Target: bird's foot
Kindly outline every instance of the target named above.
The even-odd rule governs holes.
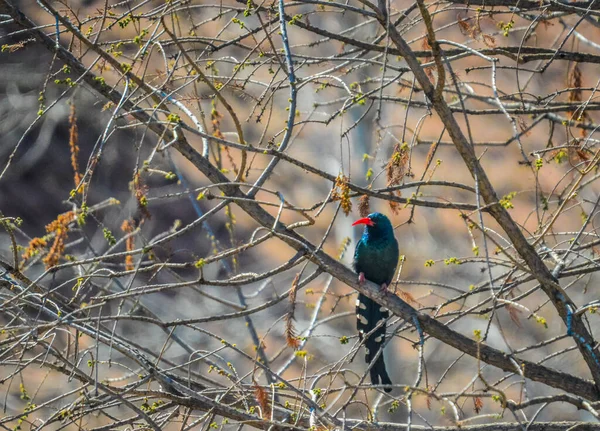
[[[365,283],[366,281],[365,276],[363,272],[360,272],[358,276],[358,283],[361,285]]]
[[[386,283],[383,283],[380,287],[379,289],[380,293],[386,294],[387,292],[388,294],[388,287]]]

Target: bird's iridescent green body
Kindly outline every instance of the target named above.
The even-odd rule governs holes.
[[[355,249],[353,265],[357,274],[363,274],[365,279],[380,285],[389,286],[393,279],[399,258],[399,251],[391,223],[385,215],[378,213],[374,213],[356,223],[365,225],[364,232]],[[366,351],[365,360],[370,365],[385,341],[386,321],[389,316],[388,311],[372,300],[364,295],[359,294],[356,307],[357,319],[357,327],[361,340],[375,328],[379,326],[364,342]],[[382,352],[370,369],[371,383],[378,384],[390,385],[391,381],[388,375]],[[388,393],[392,388],[385,388]]]

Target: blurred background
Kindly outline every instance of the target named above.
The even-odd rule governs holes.
[[[150,316],[163,322],[220,316],[273,303],[249,315],[163,328],[132,318],[103,321],[104,328],[159,358],[160,366],[188,377],[188,366],[176,368],[197,357],[189,369],[215,392],[235,383],[247,387],[247,405],[257,405],[250,386],[271,384],[252,359],[267,358],[268,366],[310,397],[320,387],[318,400],[333,415],[342,405],[349,418],[371,420],[374,407],[379,421],[439,425],[516,420],[493,396],[501,393],[516,403],[561,392],[483,364],[433,338],[426,338],[422,363],[416,345],[418,338],[411,323],[392,317],[387,330],[394,335],[384,352],[395,390],[389,396],[373,390],[332,390],[358,383],[366,369],[357,341],[354,311],[355,291],[323,273],[297,291],[294,327],[303,344],[299,353],[286,345],[285,318],[291,307],[286,295],[298,273],[302,281],[317,269],[312,263],[273,272],[295,256],[295,250],[273,237],[229,257],[204,264],[207,259],[249,243],[267,232],[233,203],[199,223],[198,218],[221,202],[220,191],[185,158],[138,120],[133,112],[110,103],[18,23],[4,21],[0,59],[0,208],[4,216],[23,220],[14,232],[24,275],[75,299],[82,308],[105,300],[86,315],[90,321],[101,316]],[[400,297],[470,338],[484,337],[487,345],[589,380],[591,375],[547,297],[509,258],[517,254],[492,218],[482,215],[489,238],[483,242],[475,193],[455,185],[475,186],[472,177],[401,57],[392,52],[381,26],[361,3],[285,2],[287,31],[297,79],[297,106],[286,154],[319,170],[371,190],[417,182],[435,182],[384,194],[402,202],[369,198],[369,208],[389,215],[404,258],[395,288]],[[487,59],[450,51],[452,73],[447,67],[445,99],[468,135],[502,202],[528,238],[537,236],[551,223],[540,244],[561,256],[581,229],[574,252],[565,256],[566,270],[581,269],[560,279],[575,303],[582,305],[597,299],[595,205],[598,195],[595,126],[598,27],[592,22],[565,14],[517,15],[505,9],[436,2],[429,7],[438,40],[453,41],[499,59],[494,75]],[[60,43],[106,84],[126,95],[128,102],[184,136],[199,153],[205,148],[201,137],[173,122],[197,129],[190,112],[209,135],[238,143],[235,125],[230,113],[198,75],[199,69],[231,104],[250,146],[277,149],[285,139],[291,99],[276,3],[136,0],[119,2],[87,0],[49,3],[97,47],[90,48],[61,24]],[[20,415],[29,403],[44,404],[19,425],[94,428],[131,416],[124,406],[107,405],[103,413],[83,408],[81,381],[43,364],[22,368],[24,358],[37,357],[44,347],[18,349],[6,341],[25,330],[7,309],[0,317],[5,330],[2,376],[4,415]],[[278,216],[281,194],[287,205],[279,216],[285,224],[314,219],[314,223],[296,231],[349,266],[362,229],[350,226],[359,216],[359,197],[351,197],[352,209],[346,215],[332,198],[333,181],[281,160],[256,198],[271,215]],[[73,352],[72,327],[53,331],[53,348],[69,352],[76,367],[118,387],[129,383],[143,370],[123,354],[85,334]],[[419,8],[405,2],[389,2],[401,34],[420,56],[433,83],[439,78],[429,55]],[[93,259],[49,272],[44,258],[52,253],[53,231],[47,227],[60,215],[83,207],[93,208],[82,223],[71,220],[57,264]],[[241,164],[241,151],[212,141],[208,159],[233,181]],[[594,416],[569,404],[553,404],[536,415],[536,421],[593,420]],[[13,2],[47,35],[54,39],[55,17],[37,2]],[[138,85],[126,84],[122,75],[99,51],[132,68],[178,118],[171,117]],[[249,151],[243,179],[251,186],[260,176],[272,157]],[[196,410],[185,420],[168,417],[163,424],[170,429],[212,426]],[[192,67],[160,23],[161,16],[197,66]],[[515,305],[499,305],[489,292],[490,273],[495,277],[494,288]],[[559,45],[564,52],[588,54],[585,62],[551,54]],[[45,238],[48,244],[23,260],[34,238]],[[303,408],[297,394],[281,389],[283,395],[298,412]],[[10,235],[3,233],[2,257],[12,260]],[[519,46],[536,47],[521,63],[514,61]],[[520,412],[517,419],[527,422],[541,406],[537,404]],[[241,285],[232,281],[269,272],[273,275]],[[131,399],[138,405],[161,398],[156,393]],[[385,50],[366,49],[331,36],[374,45]],[[158,242],[149,252],[124,256],[124,251],[138,250]],[[326,374],[331,369],[347,370],[333,378]],[[74,171],[73,156],[78,160],[79,184]],[[411,205],[411,199],[440,205]],[[545,254],[548,267],[557,260]],[[201,273],[207,283],[194,283]],[[157,390],[156,382],[141,388]],[[224,348],[221,339],[237,346]],[[442,42],[442,49],[459,49]],[[15,419],[2,426],[17,427]],[[219,421],[216,427],[234,427]]]

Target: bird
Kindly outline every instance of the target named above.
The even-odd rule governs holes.
[[[393,227],[389,219],[383,214],[376,212],[354,222],[351,226],[365,225],[362,236],[356,245],[353,262],[353,269],[358,275],[358,279],[361,284],[368,280],[379,285],[382,290],[386,291],[393,279],[399,259],[399,252],[398,243],[394,235]],[[357,328],[361,342],[365,344],[365,362],[370,364],[384,344],[386,336],[386,323],[389,313],[387,309],[361,293],[359,293],[356,305]],[[370,369],[371,384],[393,385],[387,371],[382,352]],[[383,389],[387,392],[392,392],[391,386]],[[372,334],[368,334],[384,320],[381,324]],[[362,339],[368,335],[367,340]]]

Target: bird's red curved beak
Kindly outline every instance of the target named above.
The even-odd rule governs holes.
[[[373,226],[375,224],[369,217],[365,217],[358,220],[353,223],[352,226],[361,225],[359,224],[364,224],[369,226]]]

